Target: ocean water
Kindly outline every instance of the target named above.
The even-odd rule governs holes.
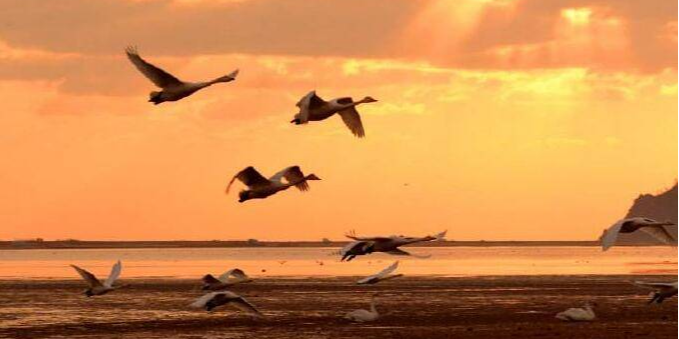
[[[398,272],[411,276],[462,276],[519,275],[602,275],[625,274],[677,274],[677,249],[668,247],[616,247],[606,252],[597,247],[443,247],[433,248],[403,247],[414,254],[432,256],[425,259],[379,253],[358,257],[350,262],[339,262],[338,249],[328,248],[191,248],[169,249],[83,249],[43,250],[0,250],[0,279],[79,279],[79,275],[68,265],[75,264],[89,270],[102,278],[107,275],[114,261],[123,260],[122,278],[196,278],[208,273],[219,274],[231,268],[240,268],[253,277],[304,277],[359,276],[375,273],[396,260],[400,261]]]

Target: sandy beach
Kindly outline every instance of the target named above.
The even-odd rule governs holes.
[[[123,282],[131,285],[108,295],[88,299],[82,295],[83,285],[80,280],[0,280],[0,337],[7,338],[269,338],[576,338],[677,338],[677,299],[673,298],[660,305],[647,305],[647,291],[630,284],[632,280],[663,281],[675,280],[677,276],[623,276],[601,275],[594,276],[421,277],[406,277],[372,286],[356,286],[352,277],[330,278],[286,278],[262,279],[232,288],[257,306],[267,317],[262,320],[254,320],[229,308],[209,313],[188,308],[190,302],[201,294],[198,281],[181,279],[128,279]],[[597,302],[597,319],[590,323],[564,323],[554,319],[554,314],[569,307],[579,306],[587,300]],[[367,324],[353,324],[341,318],[347,311],[368,307],[369,297],[378,292],[378,309],[384,316],[377,321]]]

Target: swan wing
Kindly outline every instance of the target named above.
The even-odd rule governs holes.
[[[606,251],[615,244],[620,230],[625,220],[620,220],[610,227],[604,231],[599,240],[602,246],[603,251]]]
[[[231,276],[235,278],[236,280],[241,281],[249,279],[249,278],[241,269],[235,268],[224,273],[217,278],[219,281],[224,282],[229,282],[229,280]]]
[[[210,274],[207,274],[201,278],[201,281],[206,284],[213,284],[220,283],[220,279],[215,278],[214,276]],[[221,276],[220,277],[221,279]]]
[[[640,287],[656,290],[657,289],[676,289],[677,287],[677,282],[671,283],[655,283],[649,282],[635,281],[634,284]]]
[[[355,240],[360,241],[389,241],[393,239],[389,237],[362,237],[356,236],[355,231],[352,230],[351,232],[345,233],[345,237]]]
[[[95,275],[86,270],[79,267],[75,265],[69,265],[72,267],[76,270],[83,279],[87,282],[90,287],[97,287],[102,286],[101,282],[97,279]]]
[[[397,261],[392,264],[381,271],[373,275],[366,277],[362,279],[357,282],[359,284],[364,284],[375,279],[382,279],[388,275],[395,271],[398,266],[399,262]]]
[[[190,307],[201,308],[205,307],[206,304],[213,298],[218,294],[222,293],[220,292],[212,292],[202,296],[197,299],[192,303],[189,305]]]
[[[260,174],[254,167],[250,166],[239,172],[232,178],[227,187],[226,192],[228,193],[234,181],[237,179],[250,188],[255,188],[269,185],[271,182]]]
[[[298,183],[294,186],[301,191],[306,191],[310,188],[308,184],[305,180],[304,181],[305,177],[299,166],[290,166],[280,171],[272,176],[269,180],[271,182],[278,183],[282,183],[282,179],[284,179],[289,183]]]
[[[135,47],[127,47],[126,52],[129,59],[137,69],[156,85],[161,88],[165,88],[171,86],[181,85],[183,82],[172,75],[146,61],[140,57]]]
[[[639,228],[639,230],[651,236],[657,240],[665,244],[674,245],[676,244],[676,239],[668,232],[664,226],[656,225],[658,226],[648,226]]]
[[[365,136],[364,128],[362,123],[361,118],[357,110],[353,106],[342,110],[338,112],[346,126],[348,127],[355,136],[361,138]]]
[[[122,267],[121,261],[119,259],[112,267],[111,271],[108,277],[104,282],[104,286],[111,287],[112,287],[113,283],[118,279],[121,273]]]
[[[232,305],[236,308],[251,315],[258,316],[263,316],[263,314],[252,304],[242,297],[238,296],[238,297],[231,300],[230,303]]]
[[[299,114],[299,118],[302,123],[305,123],[309,121],[309,117],[310,111],[317,109],[327,104],[324,100],[317,96],[315,91],[311,91],[306,95],[296,104],[300,110]]]

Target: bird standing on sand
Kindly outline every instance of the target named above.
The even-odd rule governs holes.
[[[670,221],[660,222],[649,218],[639,217],[634,217],[620,220],[604,231],[599,240],[604,251],[606,251],[615,244],[619,233],[631,233],[639,230],[648,234],[659,241],[666,244],[672,245],[676,245],[676,239],[666,230],[665,226],[675,225]]]
[[[370,305],[370,310],[360,309],[352,311],[346,314],[343,318],[356,322],[361,322],[359,323],[374,321],[379,319],[380,315],[376,309],[376,298],[377,294],[373,294]]]
[[[253,280],[247,276],[241,269],[236,268],[228,271],[216,278],[210,274],[205,275],[202,279],[204,286],[203,284],[202,290],[208,290],[215,291],[222,290],[226,288],[240,283],[250,282]]]
[[[125,286],[126,285],[113,286],[114,282],[117,280],[120,275],[122,267],[121,260],[114,264],[108,277],[103,283],[98,280],[95,275],[75,265],[69,265],[74,268],[84,280],[89,284],[89,288],[83,292],[87,297],[103,295],[108,293],[114,290]]]
[[[239,71],[236,70],[225,76],[220,77],[210,81],[198,82],[185,82],[180,80],[174,76],[159,68],[147,62],[140,57],[135,47],[127,47],[126,52],[129,59],[139,71],[157,86],[163,90],[159,91],[151,91],[149,101],[157,105],[163,102],[170,101],[176,101],[191,95],[197,91],[217,83],[228,82],[235,80]]]
[[[356,106],[365,103],[370,103],[378,101],[369,96],[355,102],[351,97],[345,97],[334,99],[330,101],[325,101],[316,95],[316,91],[311,91],[300,100],[297,104],[300,110],[290,122],[298,125],[307,123],[310,121],[320,121],[328,118],[335,114],[339,114],[345,124],[356,137],[363,138],[365,134],[360,115],[356,109]]]
[[[231,305],[242,311],[243,311],[252,316],[257,317],[262,317],[263,315],[255,307],[242,297],[230,291],[222,291],[218,292],[211,292],[199,298],[190,305],[191,307],[202,308],[208,311],[211,311],[216,308],[223,305]]]
[[[403,276],[403,274],[389,275],[394,271],[395,271],[398,266],[399,262],[397,261],[391,265],[384,269],[378,273],[367,277],[357,281],[357,284],[363,285],[364,284],[375,284],[379,282],[396,278]]]
[[[342,257],[341,261],[345,260],[350,261],[359,255],[364,255],[376,252],[382,252],[393,255],[406,255],[416,257],[425,258],[429,256],[417,256],[398,248],[398,247],[409,244],[437,240],[443,240],[447,231],[442,232],[434,236],[427,236],[419,238],[415,237],[396,236],[382,237],[357,237],[353,231],[345,236],[356,241],[347,245],[339,251]]]
[[[592,303],[586,303],[583,308],[570,308],[562,312],[558,313],[555,317],[560,320],[567,321],[577,322],[586,321],[593,321],[596,317],[592,307],[597,306]]]
[[[663,299],[669,298],[678,294],[678,283],[677,281],[670,283],[653,283],[637,281],[634,284],[641,287],[653,289],[654,290],[651,294],[652,299],[648,302],[649,304],[654,303],[660,304],[665,300]]]
[[[237,179],[247,186],[248,190],[242,190],[239,194],[239,202],[243,202],[252,199],[263,199],[293,186],[297,187],[300,191],[306,191],[309,189],[308,180],[322,180],[313,174],[304,175],[299,166],[292,166],[284,169],[267,179],[260,174],[254,167],[250,166],[237,173],[231,180],[227,186],[226,193],[228,193],[233,182]]]

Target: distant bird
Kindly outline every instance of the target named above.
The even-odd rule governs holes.
[[[604,251],[606,251],[615,244],[619,233],[631,233],[639,230],[650,235],[659,241],[666,244],[675,245],[677,240],[668,232],[664,226],[675,225],[671,222],[661,222],[648,218],[638,217],[634,217],[620,220],[604,231],[599,240]]]
[[[241,283],[250,282],[253,280],[247,276],[241,269],[236,268],[228,271],[216,278],[210,274],[205,275],[202,279],[203,285],[202,290],[207,290],[216,291],[225,289],[232,286]]]
[[[243,311],[252,316],[257,317],[264,316],[255,307],[242,297],[230,291],[221,291],[219,292],[211,292],[199,298],[190,305],[191,307],[202,308],[208,311],[211,311],[216,308],[223,305],[231,305],[242,311]]]
[[[343,318],[356,322],[360,322],[360,323],[373,321],[377,320],[381,315],[377,312],[375,303],[376,295],[373,295],[371,301],[370,310],[360,309],[352,311],[346,314]]]
[[[278,262],[280,265],[284,265],[287,261],[283,260],[282,261],[278,261]]]
[[[135,47],[127,47],[126,52],[129,59],[139,71],[157,86],[163,90],[159,91],[151,91],[149,101],[156,105],[168,101],[176,101],[191,95],[199,90],[217,83],[234,81],[239,71],[236,70],[225,76],[220,77],[210,81],[200,82],[185,82],[180,80],[174,76],[144,60],[139,55]]]
[[[84,280],[89,284],[89,288],[83,292],[88,297],[97,296],[106,294],[116,289],[126,286],[127,285],[113,286],[113,285],[120,275],[122,267],[121,261],[120,260],[113,265],[110,273],[107,279],[102,283],[97,279],[95,275],[75,265],[69,265],[74,268]]]
[[[403,276],[403,274],[399,274],[391,275],[390,274],[397,269],[399,262],[397,261],[391,265],[376,274],[369,276],[358,281],[357,284],[375,284],[381,281],[389,280]]]
[[[356,241],[350,243],[340,250],[340,254],[342,257],[341,261],[345,260],[350,261],[359,255],[364,255],[376,252],[382,252],[393,255],[406,255],[416,257],[425,258],[429,256],[417,256],[398,248],[399,247],[405,245],[419,242],[423,242],[435,240],[443,240],[447,231],[442,232],[434,236],[426,236],[421,238],[400,236],[378,237],[357,237],[353,231],[345,236]]]
[[[648,302],[649,304],[654,303],[660,304],[667,298],[677,295],[678,291],[678,283],[677,281],[670,283],[653,283],[637,281],[633,284],[645,288],[649,288],[654,290],[651,294],[652,299]]]
[[[239,194],[239,202],[243,202],[252,199],[262,199],[294,186],[301,191],[307,191],[309,188],[307,181],[312,180],[322,180],[313,174],[304,175],[299,166],[291,166],[280,171],[268,179],[262,176],[254,167],[250,166],[237,173],[230,181],[226,189],[227,195],[233,182],[237,179],[247,186],[248,190],[242,190]]]
[[[310,121],[320,121],[328,118],[335,114],[339,114],[345,124],[351,131],[354,135],[360,138],[365,136],[365,134],[360,115],[356,109],[356,106],[365,103],[377,102],[377,100],[369,96],[358,101],[354,101],[349,97],[338,98],[330,101],[325,101],[316,95],[316,91],[311,91],[300,100],[297,104],[300,110],[290,122],[298,125],[307,123]]]
[[[321,266],[325,265],[324,264],[324,262],[322,261],[316,260],[316,263]]]
[[[584,321],[591,321],[597,318],[592,308],[597,305],[593,303],[586,303],[583,308],[570,308],[564,311],[557,314],[556,318],[560,320],[577,322]]]

